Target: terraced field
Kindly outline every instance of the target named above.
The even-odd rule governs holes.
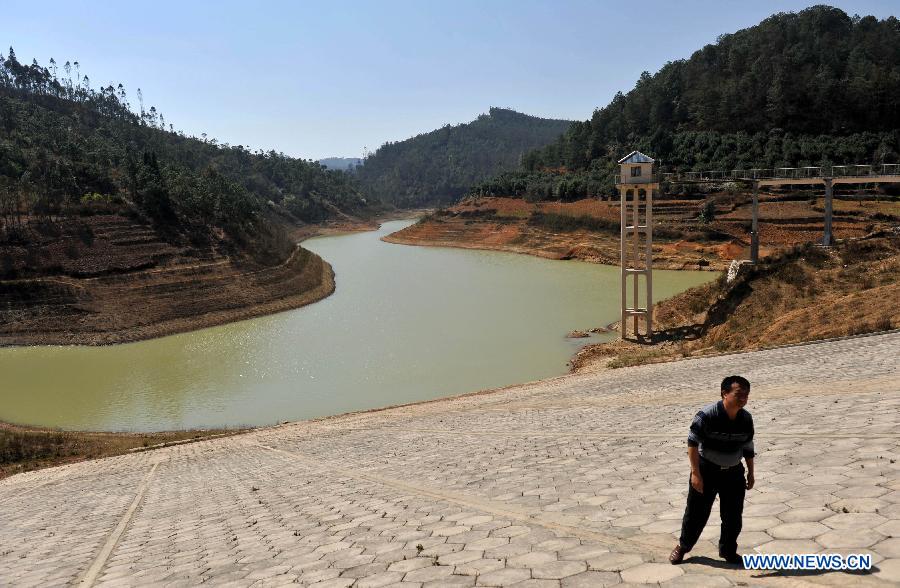
[[[5,247],[6,273],[17,277],[0,281],[0,345],[21,344],[103,344],[145,339],[290,309],[321,299],[334,291],[333,275],[327,263],[299,246],[284,260],[268,267],[252,264],[211,247],[173,246],[151,228],[120,216],[108,215],[88,218],[82,226],[67,228],[71,234],[56,235],[35,247]]]

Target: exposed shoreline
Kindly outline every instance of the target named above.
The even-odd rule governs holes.
[[[460,241],[431,241],[398,235],[402,230],[380,238],[384,242],[411,246],[440,247],[475,250],[495,251],[527,255],[553,260],[572,260],[617,267],[621,264],[618,259],[613,258],[595,250],[588,252],[577,252],[573,256],[563,255],[533,247],[527,247],[508,244],[494,244],[481,242],[471,243]],[[706,266],[700,266],[686,262],[660,262],[654,261],[654,269],[663,270],[686,271],[705,271],[720,272],[728,269],[717,262]]]
[[[238,281],[243,278],[260,280],[283,273],[285,282],[297,278],[316,285],[299,292],[248,303],[230,303],[231,307],[181,316],[174,312],[161,320],[137,321],[119,326],[114,323],[124,323],[128,319],[115,315],[109,316],[110,328],[91,331],[67,330],[66,317],[56,320],[52,316],[42,321],[46,328],[2,332],[0,336],[0,347],[52,345],[75,345],[100,346],[136,342],[213,327],[294,309],[319,301],[335,291],[334,271],[328,263],[297,245],[290,257],[283,263],[269,268],[241,273],[230,273],[223,278]],[[149,271],[123,278],[135,282],[123,285],[121,276],[105,281],[98,280],[91,286],[116,291],[141,289]],[[32,283],[54,282],[77,291],[83,287],[76,278],[33,279]],[[191,297],[190,285],[180,288],[184,297]],[[100,296],[95,291],[87,295],[92,298]],[[181,272],[183,268],[175,268],[171,273]],[[301,265],[300,254],[307,259]],[[157,270],[157,275],[166,274]]]
[[[500,221],[462,218],[427,220],[380,238],[384,242],[407,245],[500,251],[528,255],[555,260],[576,260],[612,266],[620,266],[620,250],[619,235],[583,230],[556,232],[530,226],[524,220],[512,220]],[[720,271],[727,269],[729,262],[712,253],[713,246],[684,242],[676,244],[654,246],[654,268],[667,270]]]

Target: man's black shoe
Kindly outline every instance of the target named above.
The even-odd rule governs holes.
[[[686,552],[679,542],[674,548],[671,553],[669,557],[669,561],[674,565],[680,564],[683,560]]]
[[[743,565],[743,561],[741,556],[735,552],[725,554],[727,553],[720,552],[719,555],[723,559],[728,563],[735,565]]]

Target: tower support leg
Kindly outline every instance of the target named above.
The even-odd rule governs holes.
[[[624,188],[620,188],[620,252],[621,274],[621,316],[620,327],[622,340],[626,339],[627,324],[626,323],[627,316],[626,312],[627,306],[627,275],[626,271],[627,263],[626,233],[627,211],[627,200],[626,196],[627,190]]]
[[[645,219],[646,227],[646,271],[646,307],[647,311],[646,320],[646,332],[648,340],[652,340],[652,317],[653,307],[652,284],[652,251],[653,233],[652,229],[653,215],[653,186],[647,188],[646,197]]]
[[[751,244],[750,242],[750,257],[753,264],[758,264],[759,258],[759,244],[758,221],[758,211],[759,207],[758,196],[758,191],[759,187],[758,182],[753,182],[752,209]]]
[[[632,233],[633,257],[631,267],[635,269],[640,269],[641,253],[639,248],[640,242],[639,217],[640,199],[639,193],[640,188],[636,187],[633,192],[633,228]],[[636,311],[639,307],[639,273],[632,274],[633,282],[633,307]],[[633,314],[633,326],[635,339],[639,338],[639,314]]]
[[[832,246],[832,222],[833,200],[833,187],[831,178],[825,178],[824,181],[825,186],[824,217],[824,228],[823,245],[827,247]]]

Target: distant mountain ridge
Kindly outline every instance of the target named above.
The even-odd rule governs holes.
[[[459,198],[474,183],[506,170],[516,169],[525,153],[555,140],[570,127],[571,121],[539,118],[508,109],[492,107],[474,121],[454,126],[448,125],[403,141],[386,143],[365,159],[363,165],[355,171],[364,194],[401,207],[430,205],[451,202]]]
[[[796,13],[778,13],[749,28],[725,35],[686,58],[668,63],[654,75],[644,72],[629,93],[618,93],[606,107],[596,109],[589,120],[574,123],[560,140],[527,154],[519,171],[498,175],[473,188],[475,194],[518,195],[534,199],[572,199],[611,193],[616,159],[636,148],[680,169],[728,169],[750,167],[768,168],[851,163],[890,163],[900,161],[900,22],[897,18],[853,17],[834,7],[815,6]]]
[[[326,167],[327,169],[343,171],[351,171],[357,166],[362,164],[362,158],[348,157],[331,157],[320,159],[318,162]]]

